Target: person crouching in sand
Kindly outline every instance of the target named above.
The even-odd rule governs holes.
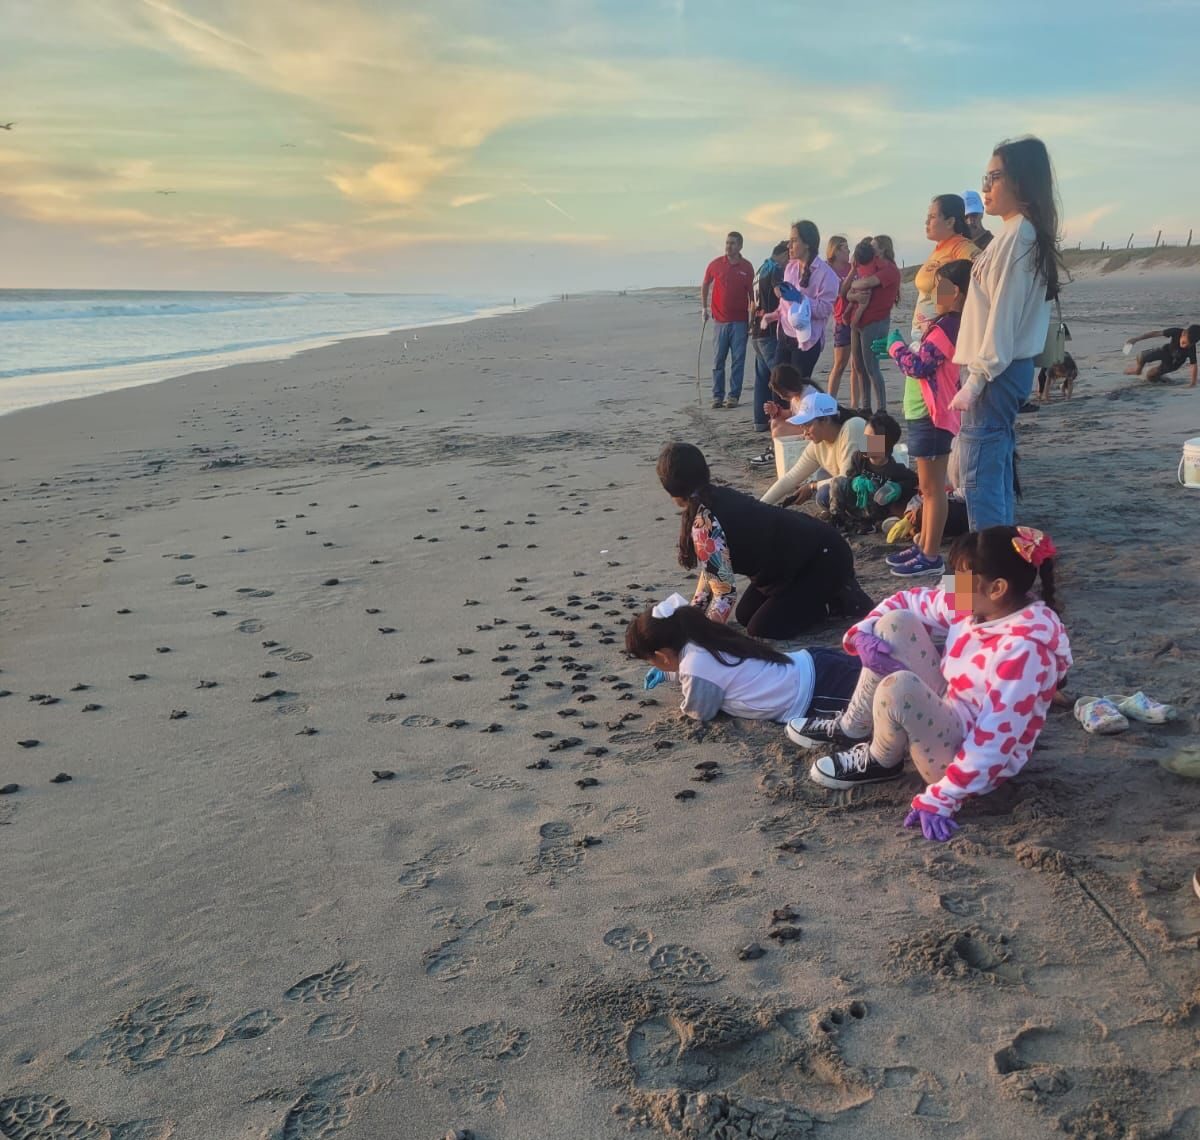
[[[907,750],[927,787],[913,799],[905,827],[920,826],[927,840],[946,841],[959,828],[953,817],[967,797],[985,794],[1019,772],[1027,762],[1060,683],[1072,663],[1069,640],[1054,606],[1054,543],[1042,532],[1026,527],[998,526],[961,536],[950,549],[954,588],[912,588],[889,597],[846,633],[842,647],[862,660],[863,670],[849,708],[837,718],[810,717],[788,722],[788,738],[804,746],[847,745],[846,749],[818,759],[810,769],[811,780],[830,788],[841,789],[899,778]],[[1040,599],[1029,593],[1040,577]],[[944,652],[934,642],[944,636]]]
[[[829,525],[803,513],[767,505],[733,488],[713,485],[706,460],[698,448],[688,443],[667,443],[656,465],[660,483],[682,511],[677,560],[684,569],[702,568],[692,602],[711,620],[723,623],[734,615],[750,635],[771,639],[791,638],[834,615],[859,617],[868,612],[872,604],[855,579],[853,554],[845,538]],[[734,610],[737,573],[750,578],[750,584]]]
[[[740,718],[780,722],[809,715],[836,716],[845,710],[857,684],[862,665],[857,658],[836,649],[814,647],[785,654],[734,629],[714,623],[694,606],[672,606],[669,601],[632,619],[624,635],[627,653],[654,666],[646,675],[643,688],[651,689],[667,680],[678,681],[682,689],[681,712],[700,722],[710,721],[721,712]]]

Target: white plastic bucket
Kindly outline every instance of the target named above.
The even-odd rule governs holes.
[[[803,437],[796,436],[777,437],[773,440],[777,478],[781,478],[798,460],[801,454],[807,446],[809,441]]]
[[[1193,489],[1200,489],[1200,437],[1196,437],[1187,441],[1183,445],[1183,453],[1179,465],[1177,476],[1178,481],[1181,485]]]

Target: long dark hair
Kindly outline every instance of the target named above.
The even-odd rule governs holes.
[[[804,272],[799,283],[801,288],[807,288],[810,282],[813,261],[819,256],[820,244],[820,236],[818,227],[810,220],[804,219],[793,223],[791,228],[799,239],[806,246],[809,251]]]
[[[664,490],[673,497],[687,499],[687,505],[682,512],[678,548],[678,561],[683,568],[692,569],[698,564],[691,531],[696,514],[701,505],[708,506],[712,487],[708,465],[701,451],[692,444],[676,442],[664,445],[657,462],[656,470]]]
[[[697,607],[684,605],[665,618],[655,617],[650,609],[633,618],[626,629],[625,650],[638,659],[649,660],[657,650],[670,649],[680,654],[688,643],[696,645],[713,655],[724,666],[734,666],[747,659],[756,659],[778,664],[791,664],[791,659],[769,646],[726,625],[709,620]]]
[[[1059,214],[1051,161],[1045,144],[1037,137],[1027,136],[1016,140],[1006,140],[995,147],[992,155],[1002,162],[1005,176],[1024,216],[1029,220],[1035,231],[1034,271],[1046,281],[1046,298],[1053,300],[1058,296],[1060,288],[1060,273],[1065,271],[1057,246],[1059,234]]]
[[[970,532],[956,539],[949,550],[949,563],[956,569],[969,570],[989,581],[1004,579],[1010,587],[1005,599],[1014,602],[1029,596],[1035,581],[1040,578],[1040,595],[1043,602],[1057,613],[1062,608],[1056,597],[1054,558],[1047,558],[1036,568],[1019,555],[1013,545],[1018,529],[1014,526],[993,526],[978,532]]]
[[[769,387],[772,392],[782,397],[801,396],[806,388],[811,388],[819,392],[823,390],[819,382],[811,377],[806,377],[793,365],[784,363],[775,365],[769,375]]]
[[[970,233],[966,220],[965,200],[958,194],[943,194],[933,197],[932,202],[937,205],[940,216],[953,223],[954,234],[965,237],[969,237]]]

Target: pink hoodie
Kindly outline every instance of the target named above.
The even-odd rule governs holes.
[[[943,633],[947,639],[940,669],[947,684],[943,698],[955,708],[965,737],[944,777],[914,797],[911,807],[951,817],[968,796],[985,794],[1018,773],[1028,760],[1058,684],[1073,663],[1067,634],[1056,613],[1038,599],[1014,614],[981,624],[955,611],[943,589],[922,587],[901,591],[884,600],[844,636],[843,649],[853,654],[853,635],[859,631],[873,632],[876,620],[889,611],[907,610],[916,614],[937,638]]]
[[[834,270],[820,256],[813,259],[808,288],[800,287],[801,261],[790,260],[784,270],[784,280],[800,289],[809,299],[811,314],[810,332],[807,340],[799,341],[800,350],[806,350],[821,342],[824,336],[826,324],[838,299],[840,280]],[[779,323],[784,333],[789,337],[796,339],[796,331],[790,322],[786,305],[781,305],[779,311]]]

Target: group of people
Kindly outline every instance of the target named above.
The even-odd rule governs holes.
[[[755,428],[774,437],[800,433],[810,445],[763,497],[770,504],[816,497],[837,522],[847,513],[836,480],[860,481],[859,504],[867,490],[857,463],[868,418],[887,411],[888,398],[880,360],[890,356],[905,377],[901,404],[908,457],[916,463],[921,526],[911,546],[893,557],[893,571],[900,577],[932,576],[945,572],[941,549],[955,489],[971,531],[1015,523],[1017,413],[1031,395],[1035,360],[1046,347],[1052,303],[1059,294],[1058,216],[1050,158],[1042,141],[1026,137],[996,146],[982,180],[982,193],[939,194],[928,203],[924,231],[934,247],[915,277],[914,317],[907,333],[888,331],[901,288],[891,237],[876,234],[851,250],[845,238],[831,238],[821,256],[819,228],[801,219],[755,275],[741,252],[741,235],[729,234],[725,255],[709,265],[701,288],[704,311],[716,320],[713,407],[737,406],[746,341],[753,340],[755,355]],[[834,357],[825,392],[813,375],[828,338]],[[912,498],[870,504],[902,515]],[[838,392],[847,366],[850,371],[848,407],[837,403]],[[984,213],[1000,220],[995,236],[981,224]],[[765,467],[774,464],[773,448],[750,462]],[[732,350],[734,360],[727,382],[724,362]],[[890,435],[884,421],[874,434]]]
[[[821,253],[818,226],[802,219],[756,274],[741,254],[741,235],[730,233],[724,257],[710,264],[702,286],[704,316],[716,320],[713,407],[737,406],[748,341],[755,354],[755,427],[776,437],[799,435],[808,442],[798,460],[760,499],[712,482],[705,456],[691,443],[668,443],[658,460],[659,481],[681,510],[678,562],[700,574],[691,602],[677,595],[635,619],[627,629],[626,650],[651,665],[645,684],[679,681],[684,714],[706,721],[721,713],[786,723],[791,741],[826,751],[810,768],[811,779],[833,789],[897,779],[909,754],[924,782],[904,822],[933,840],[948,839],[964,799],[988,792],[1023,768],[1072,662],[1067,634],[1056,612],[1053,541],[1039,530],[1015,525],[1015,421],[1033,383],[1034,357],[1043,351],[1059,280],[1055,197],[1049,156],[1040,140],[1027,138],[996,146],[983,179],[983,195],[942,194],[932,199],[924,222],[934,250],[915,278],[915,313],[909,334],[888,331],[901,284],[891,239],[879,234],[855,246],[835,236]],[[921,520],[912,546],[887,558],[898,578],[941,576],[940,584],[907,588],[875,605],[859,585],[846,532],[910,510],[917,491]],[[894,457],[902,426],[890,415],[879,360],[890,356],[906,378],[901,408],[916,474]],[[840,651],[819,646],[784,654],[764,642],[793,638],[830,619],[848,621]],[[947,483],[961,489],[966,517],[945,561],[939,553],[951,511]],[[833,368],[825,391],[813,377],[828,336],[833,340]],[[850,364],[850,408],[839,405],[836,394]],[[1000,220],[995,237],[982,229],[983,212]],[[813,500],[822,517],[785,508]],[[1196,342],[1190,330],[1181,330],[1183,347]],[[739,599],[736,576],[750,579]],[[727,386],[724,359],[733,355]]]

